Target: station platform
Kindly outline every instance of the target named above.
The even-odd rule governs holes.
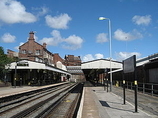
[[[128,102],[127,101],[125,105],[124,106],[122,97],[119,96],[111,92],[109,92],[105,91],[103,87],[84,87],[83,94],[80,107],[79,110],[77,118],[158,118],[158,116],[154,116],[147,113],[139,109],[137,113],[135,113],[135,106]]]

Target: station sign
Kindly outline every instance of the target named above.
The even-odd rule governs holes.
[[[28,62],[17,62],[17,66],[29,66]]]
[[[123,61],[123,72],[126,73],[134,72],[135,71],[136,63],[136,55],[133,55],[133,56]]]

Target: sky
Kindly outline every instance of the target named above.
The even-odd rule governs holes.
[[[137,59],[143,58],[154,54],[158,52],[158,0],[30,0],[0,0],[0,44],[4,49],[5,53],[9,49],[18,52],[18,47],[24,43],[28,41],[29,33],[32,30],[35,34],[35,41],[41,44],[47,43],[47,48],[50,52],[54,53],[58,53],[62,58],[66,55],[80,56],[83,63],[84,62],[89,61],[97,59],[110,59],[110,37],[111,36],[111,57],[113,60],[120,61],[124,60],[132,55],[136,55]],[[99,17],[109,18],[104,20],[99,20]],[[109,27],[109,20],[110,22],[110,30]],[[110,36],[109,31],[112,31]]]

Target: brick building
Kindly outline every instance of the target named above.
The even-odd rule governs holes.
[[[65,55],[65,58],[64,65],[66,65],[67,69],[68,72],[71,73],[71,81],[79,82],[84,81],[85,81],[85,77],[83,72],[81,68],[81,60],[80,56],[69,55]]]
[[[57,53],[53,53],[47,50],[46,45],[48,44],[44,43],[43,44],[43,45],[40,44],[35,41],[34,37],[34,33],[32,30],[29,34],[29,37],[27,42],[20,46],[19,47],[19,53],[17,52],[11,51],[13,50],[8,49],[7,53],[8,57],[18,57],[20,61],[21,60],[27,60],[31,61],[44,63],[50,65],[57,67],[55,66],[57,66],[57,62],[61,62],[63,65],[68,66],[81,66],[81,61],[80,56],[69,55],[65,55],[65,58],[64,59],[60,57],[61,56]]]
[[[34,33],[32,30],[29,34],[29,36],[28,41],[23,44],[24,45],[19,46],[19,52],[17,56],[19,60],[18,60],[20,64],[25,62],[26,63],[33,63],[34,61],[34,64],[38,63],[38,65],[43,64],[41,63],[45,64],[46,69],[40,68],[42,67],[36,68],[31,67],[34,65],[29,65],[29,67],[24,67],[24,69],[22,70],[18,70],[18,74],[17,76],[22,77],[24,82],[22,83],[27,83],[31,81],[36,78],[36,80],[41,81],[45,81],[45,82],[49,80],[50,83],[52,81],[51,77],[58,79],[56,80],[60,80],[58,76],[62,76],[61,78],[68,75],[72,74],[71,79],[78,80],[80,80],[84,78],[84,76],[80,66],[81,66],[81,61],[80,56],[68,55],[66,55],[64,59],[60,57],[58,53],[53,53],[47,50],[46,45],[46,43],[42,43],[44,44],[42,45],[36,42],[34,37]],[[7,52],[9,57],[15,57],[15,52],[11,50],[7,50],[9,51]],[[12,77],[12,78],[16,76],[13,69],[11,75]],[[41,77],[37,77],[39,76],[39,72],[41,73]],[[14,69],[15,63],[14,66],[11,68]],[[19,65],[17,69],[20,69]],[[23,73],[23,75],[20,74]],[[13,79],[12,82],[14,81]],[[74,67],[75,66],[77,67]],[[54,79],[53,80],[54,82]]]
[[[11,50],[8,50],[8,57],[12,57],[12,58],[16,57],[19,59],[15,62],[11,63],[9,67],[10,69],[9,73],[7,75],[8,81],[12,83],[11,84],[15,86],[18,85],[42,85],[54,83],[62,81],[70,80],[69,79],[71,75],[67,70],[65,66],[62,63],[64,59],[63,59],[58,55],[60,54],[54,54],[47,50],[46,45],[46,43],[43,43],[43,45],[40,44],[35,41],[34,36],[34,32],[30,32],[29,35],[28,41],[19,47],[19,52],[17,56],[15,54],[17,53]]]
[[[43,45],[40,44],[35,41],[34,36],[34,32],[30,32],[29,34],[29,38],[28,41],[19,47],[19,59],[22,60],[26,60],[40,62],[50,65],[53,65],[53,53],[51,53],[51,52],[47,50],[46,45],[46,43],[43,43]]]
[[[65,60],[64,65],[69,66],[81,66],[81,61],[80,56],[69,55],[65,55]]]
[[[65,61],[64,59],[60,57],[58,53],[54,53],[53,56],[53,62],[55,66],[57,66],[57,62],[59,62],[60,61],[63,65]]]
[[[7,56],[11,58],[19,57],[18,56],[18,52],[13,51],[9,49],[7,51]]]

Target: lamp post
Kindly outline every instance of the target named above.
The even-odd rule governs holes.
[[[109,34],[110,46],[109,45],[110,51],[109,49],[110,57],[110,91],[112,91],[112,71],[111,62],[112,56],[112,52],[111,39],[111,22],[109,18],[101,17],[99,17],[99,20],[106,20],[106,18],[109,22],[108,21],[109,26],[108,30],[109,28]]]

